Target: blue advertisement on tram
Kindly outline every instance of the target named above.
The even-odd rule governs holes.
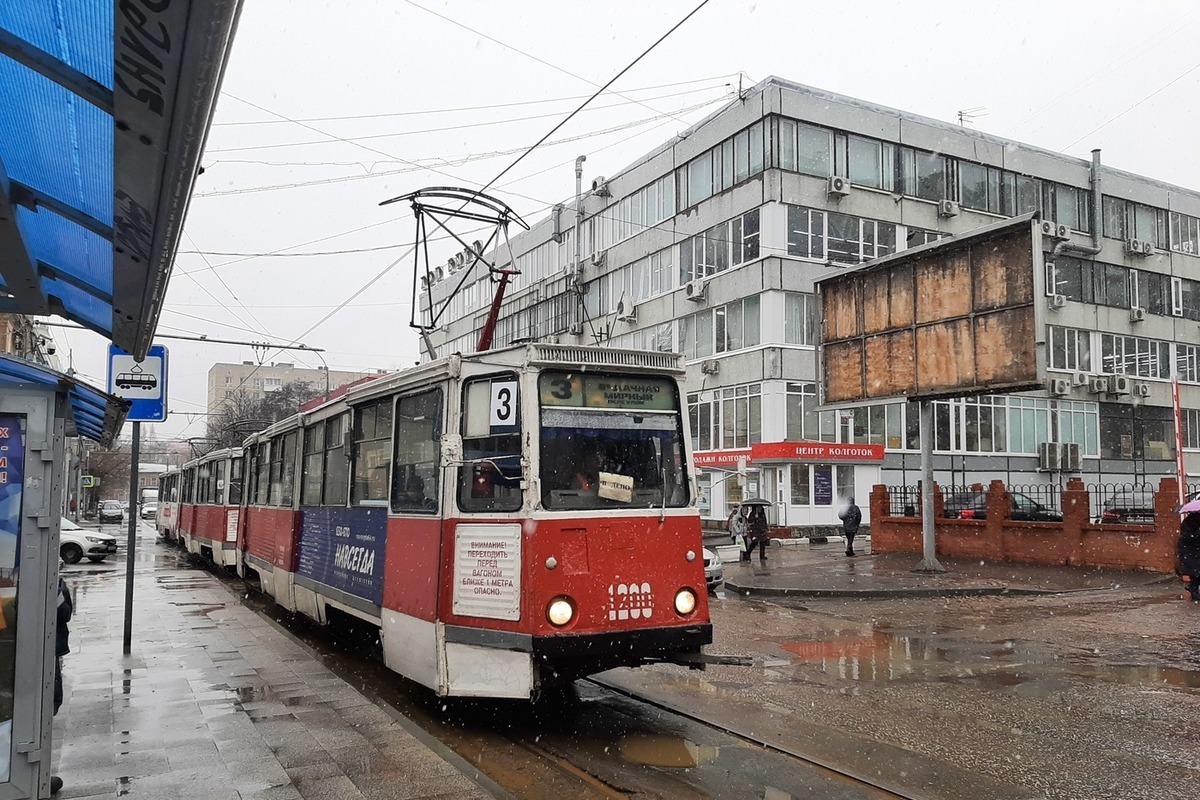
[[[301,509],[301,530],[299,542],[297,574],[379,605],[382,601],[382,589],[386,539],[387,510],[383,508],[334,508],[314,507]]]

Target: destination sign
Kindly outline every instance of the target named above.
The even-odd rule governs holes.
[[[674,383],[669,378],[634,376],[616,376],[585,373],[545,372],[539,378],[540,399],[543,406],[566,406],[583,408],[670,411],[676,409]]]

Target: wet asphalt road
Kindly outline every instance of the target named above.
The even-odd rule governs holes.
[[[715,652],[754,655],[755,667],[711,667],[703,673],[667,666],[610,673],[615,681],[681,709],[689,709],[751,735],[816,754],[856,772],[928,797],[1166,798],[1195,796],[1200,789],[1200,737],[1194,720],[1200,708],[1200,606],[1183,602],[1177,585],[1053,596],[797,601],[728,597],[713,602]],[[584,687],[580,690],[582,708],[547,729],[546,746],[567,756],[587,742],[596,755],[590,765],[611,787],[629,783],[637,792],[655,794],[647,775],[710,771],[709,779],[692,781],[694,796],[708,796],[824,797],[828,792],[756,759],[752,748],[715,747],[700,728],[683,729]],[[124,540],[119,554],[102,565],[80,564],[65,571],[124,580]],[[614,733],[614,718],[635,721]],[[666,764],[682,752],[692,763]],[[163,548],[144,536],[139,548]]]

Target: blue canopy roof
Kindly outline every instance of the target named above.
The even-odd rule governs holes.
[[[177,0],[167,3],[134,3],[109,0],[72,0],[0,2],[0,313],[62,316],[101,334],[140,360],[146,355],[154,336],[242,0]],[[58,386],[67,393],[77,434],[109,443],[126,417],[127,403],[41,366],[3,356],[0,385]]]
[[[0,2],[0,312],[63,316],[99,333],[141,360],[153,338],[242,0],[179,0],[169,3],[118,3],[113,0],[56,0],[52,2]]]
[[[55,389],[65,394],[70,410],[67,434],[83,436],[97,441],[106,447],[110,445],[124,421],[129,405],[128,401],[107,394],[80,382],[70,376],[18,358],[0,354],[0,390],[15,388]]]

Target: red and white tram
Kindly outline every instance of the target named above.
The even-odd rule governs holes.
[[[442,695],[529,698],[544,687],[610,668],[664,661],[692,662],[711,639],[699,516],[695,505],[689,436],[678,383],[683,371],[675,354],[540,344],[445,358],[350,388],[344,395],[277,424],[246,441],[246,495],[237,544],[241,574],[256,573],[264,590],[284,606],[326,623],[345,613],[379,626],[386,665]]]
[[[158,534],[161,538],[169,542],[176,542],[178,538],[178,528],[180,505],[180,483],[182,479],[182,469],[171,469],[159,476],[158,484],[159,489],[157,510],[155,516],[155,527]]]
[[[190,552],[204,556],[219,565],[234,566],[238,563],[237,544],[243,483],[242,471],[244,461],[241,448],[227,448],[212,452],[186,463],[182,468],[181,489],[177,534],[179,543]]]

